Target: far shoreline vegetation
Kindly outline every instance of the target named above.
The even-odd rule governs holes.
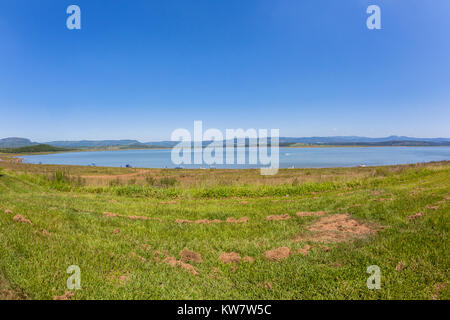
[[[130,139],[114,140],[92,140],[64,141],[34,142],[30,139],[15,137],[0,138],[0,153],[15,154],[26,154],[49,153],[65,152],[102,151],[158,149],[169,149],[179,144],[179,141],[164,141],[142,142]],[[279,147],[288,148],[319,148],[342,147],[385,147],[392,146],[403,147],[450,146],[450,138],[419,138],[403,136],[393,136],[377,138],[373,138],[356,136],[341,136],[319,137],[279,137]],[[246,137],[245,146],[258,147],[257,141],[247,138]],[[205,147],[214,143],[221,144],[220,142],[208,141],[203,141],[201,146]],[[227,144],[233,140],[222,140],[223,147],[228,147]],[[236,138],[232,144],[233,148],[237,146]],[[271,145],[270,138],[267,146]]]
[[[161,149],[171,149],[173,146],[141,145],[116,145],[108,146],[86,147],[66,148],[68,147],[58,147],[46,144],[37,144],[28,146],[9,148],[0,148],[0,154],[28,155],[31,154],[45,154],[67,152],[81,152],[104,151],[136,150]],[[387,141],[389,142],[369,143],[349,143],[327,144],[297,143],[280,143],[279,148],[335,148],[364,147],[444,147],[450,147],[450,143],[442,143],[440,144],[427,142],[405,141]],[[259,145],[250,145],[250,147],[257,147]],[[206,143],[203,147],[204,149],[207,145]],[[249,147],[247,143],[245,147]],[[234,148],[237,145],[233,145]],[[229,146],[224,146],[225,148]]]

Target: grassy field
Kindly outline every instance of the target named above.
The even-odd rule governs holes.
[[[3,156],[0,175],[0,299],[52,299],[60,295],[70,299],[449,299],[450,162],[384,167],[319,169],[282,169],[276,177],[260,176],[258,170],[187,170],[104,168],[21,164],[11,160],[10,156]],[[81,271],[81,289],[71,291],[65,286],[69,275],[65,270],[71,265],[78,265]],[[368,290],[366,268],[375,264],[381,269],[381,290]]]

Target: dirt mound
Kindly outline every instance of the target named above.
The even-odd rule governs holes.
[[[417,218],[421,217],[425,214],[422,212],[418,212],[420,213],[417,213],[413,215],[408,216],[408,219],[413,220]]]
[[[302,237],[298,237],[297,241],[303,240],[319,242],[342,242],[353,239],[362,237],[376,232],[376,229],[375,229],[357,221],[347,214],[335,214],[335,215],[324,217],[320,219],[308,227],[307,229],[313,233]]]
[[[285,214],[281,215],[271,215],[266,217],[266,220],[273,221],[277,221],[286,220],[290,219],[290,215],[288,214]]]
[[[291,253],[291,252],[290,248],[286,247],[282,247],[275,249],[266,251],[264,254],[264,255],[268,260],[275,261],[279,261],[283,259],[288,258]]]
[[[6,214],[13,214],[13,212],[11,210],[7,209],[3,212]]]
[[[250,221],[248,220],[250,219],[246,217],[242,217],[238,219],[232,218],[227,218],[226,221],[228,223],[242,223]]]
[[[195,267],[182,261],[178,260],[177,261],[175,257],[168,257],[164,259],[164,263],[165,262],[174,267],[179,267],[189,272],[194,275],[198,275],[198,273],[199,273]]]
[[[427,204],[426,209],[433,210],[438,210],[439,208],[439,206],[436,206],[428,205]]]
[[[200,254],[193,251],[187,250],[186,249],[181,251],[180,250],[181,261],[186,262],[190,261],[192,262],[199,263],[203,262],[202,258]]]
[[[295,214],[299,217],[318,216],[326,215],[328,213],[324,211],[316,211],[314,212],[298,212]]]
[[[358,234],[366,234],[371,232],[371,229],[367,226],[359,222],[352,218],[347,214],[338,214],[331,216],[322,218],[309,227],[307,228],[311,231],[332,231],[349,233]]]
[[[240,261],[241,259],[240,255],[238,253],[234,252],[227,253],[225,252],[219,256],[219,260],[223,263],[236,263]]]
[[[13,217],[13,220],[16,222],[26,223],[32,225],[32,222],[28,219],[27,219],[23,216],[19,214]]]
[[[59,296],[55,296],[54,295],[53,300],[70,300],[70,298],[74,296],[74,293],[70,291],[66,291],[64,295]]]
[[[113,231],[114,234],[119,234],[120,233],[120,229],[119,228],[115,228]]]

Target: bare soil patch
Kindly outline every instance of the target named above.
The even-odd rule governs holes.
[[[371,232],[371,229],[367,226],[359,222],[352,218],[347,214],[339,214],[326,217],[322,218],[309,227],[307,228],[311,231],[336,231],[357,234],[366,234]]]
[[[176,223],[182,224],[187,223],[203,224],[207,224],[222,223],[222,221],[218,219],[212,219],[214,220],[206,219],[191,220],[183,219],[176,219]]]
[[[242,259],[244,262],[253,263],[255,260],[253,257],[247,256]]]
[[[222,223],[222,221],[218,219],[208,220],[210,219],[200,219],[195,221],[196,224],[207,224]]]
[[[23,216],[19,214],[18,214],[14,216],[13,219],[16,222],[26,223],[30,225],[32,225],[32,222],[28,219],[27,219]]]
[[[408,216],[408,219],[413,220],[423,216],[425,214],[422,212],[418,212],[420,213],[417,213],[413,215]]]
[[[264,254],[264,255],[268,260],[275,261],[279,261],[288,258],[291,253],[291,252],[290,248],[286,247],[282,247],[275,249],[266,251]]]
[[[149,217],[141,216],[129,216],[128,218],[132,220],[150,220],[150,218]]]
[[[127,274],[123,275],[121,275],[118,279],[121,284],[125,283],[129,278],[129,275]]]
[[[244,223],[249,221],[249,218],[247,217],[242,217],[238,219],[232,218],[227,218],[226,221],[228,223]]]
[[[174,267],[180,267],[180,268],[189,272],[193,275],[198,275],[199,273],[197,269],[193,266],[180,260],[176,260],[176,258],[174,257],[168,257],[164,259],[164,263],[165,262]]]
[[[236,263],[240,261],[241,259],[240,255],[238,253],[234,252],[227,253],[225,252],[219,256],[219,260],[223,263],[227,264],[228,263]]]
[[[197,263],[199,263],[203,262],[203,260],[201,256],[201,254],[197,253],[196,252],[184,249],[185,250],[180,251],[181,261],[185,262],[189,262],[189,261]]]
[[[290,215],[288,214],[285,214],[281,215],[271,215],[266,217],[266,220],[273,221],[277,221],[286,220],[290,219]]]
[[[327,212],[323,211],[317,211],[313,212],[298,212],[295,214],[299,217],[303,217],[316,216],[322,216],[327,214]]]
[[[303,237],[298,237],[297,241],[303,240],[319,242],[342,242],[353,239],[360,238],[376,233],[376,229],[365,224],[359,222],[347,214],[335,214],[335,215],[324,217],[315,222],[307,228],[311,233]]]
[[[55,296],[54,295],[53,300],[70,300],[74,295],[74,293],[70,291],[66,291],[65,294],[64,294],[60,296]]]
[[[103,212],[103,215],[106,217],[117,217],[121,215],[110,212]]]

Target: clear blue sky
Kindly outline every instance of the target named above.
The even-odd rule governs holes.
[[[146,141],[169,139],[172,130],[182,127],[191,129],[195,120],[203,120],[205,128],[280,128],[282,136],[300,136],[361,135],[374,137],[394,134],[421,137],[450,137],[450,0],[347,0],[343,1],[329,0],[157,0],[70,0],[0,0],[0,137],[17,136],[39,141],[66,139],[115,139],[128,138]],[[369,4],[378,4],[382,11],[382,30],[371,31],[366,28],[366,9]],[[66,29],[66,8],[71,4],[80,5],[82,13],[82,30]]]

